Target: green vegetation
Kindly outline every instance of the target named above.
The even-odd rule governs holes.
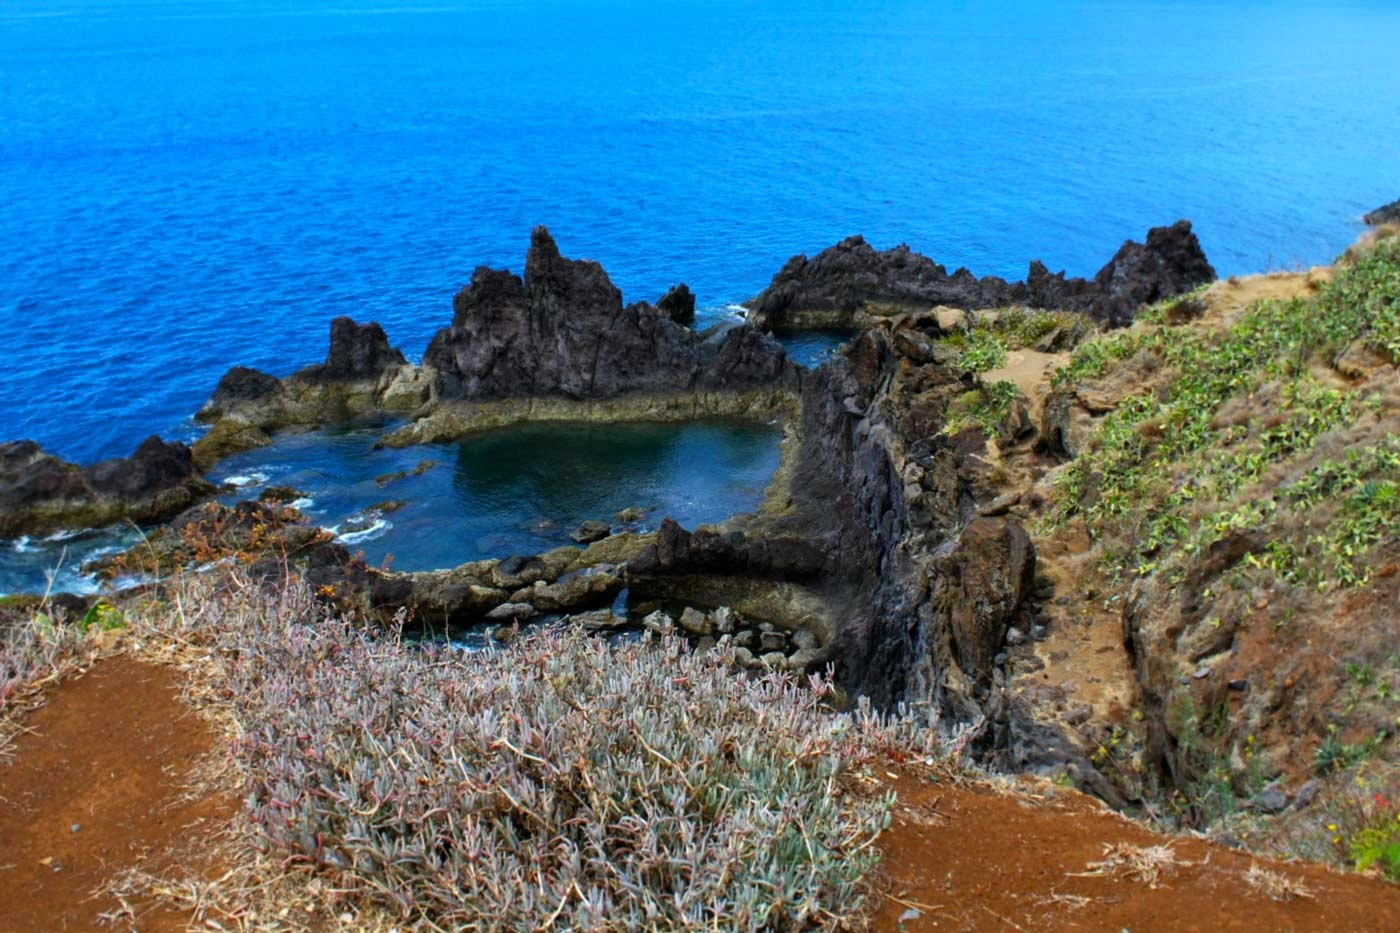
[[[982,383],[975,389],[959,399],[949,414],[942,432],[949,435],[958,433],[969,428],[980,428],[988,438],[995,438],[1005,433],[1011,420],[1016,402],[1021,396],[1018,387],[1009,381],[1001,380],[991,383]]]
[[[1326,837],[1333,855],[1359,871],[1375,870],[1391,882],[1400,883],[1400,775],[1391,767],[1368,768],[1364,766],[1357,769],[1340,790],[1327,804]]]
[[[1084,316],[1069,312],[1054,312],[1023,308],[1006,308],[993,313],[979,316],[968,330],[948,333],[941,338],[941,342],[960,351],[952,365],[970,373],[980,373],[999,368],[1006,363],[1008,350],[1019,350],[1032,347],[1045,338],[1056,335],[1052,342],[1057,345],[1072,345],[1082,339],[1087,328]]]
[[[1361,344],[1393,361],[1400,356],[1400,246],[1388,240],[1357,259],[1311,297],[1257,304],[1226,328],[1158,328],[1119,333],[1080,347],[1054,380],[1060,388],[1099,378],[1122,360],[1159,375],[1148,388],[1124,399],[1104,419],[1093,442],[1062,474],[1059,521],[1081,516],[1090,534],[1106,544],[1105,563],[1116,572],[1154,573],[1164,557],[1190,557],[1233,534],[1271,528],[1293,530],[1270,538],[1247,556],[1246,563],[1287,581],[1321,588],[1358,586],[1370,578],[1369,551],[1400,528],[1400,441],[1392,436],[1339,457],[1317,458],[1313,451],[1329,432],[1382,412],[1381,396],[1339,387],[1324,369],[1349,346]],[[1304,469],[1302,476],[1279,485],[1279,470]]]
[[[960,353],[954,365],[958,368],[971,373],[980,373],[1001,367],[1006,363],[1007,349],[1002,339],[988,330],[975,329],[954,342],[959,347]]]

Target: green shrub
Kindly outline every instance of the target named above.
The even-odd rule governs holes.
[[[989,331],[981,330],[973,330],[963,339],[960,354],[955,364],[958,368],[971,373],[981,373],[1004,366],[1007,358],[1006,346],[1000,337]]]

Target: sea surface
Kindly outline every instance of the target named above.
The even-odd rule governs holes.
[[[324,357],[331,316],[378,320],[414,360],[451,314],[451,297],[480,263],[520,270],[532,225],[548,224],[565,254],[601,260],[629,300],[652,299],[685,280],[714,321],[762,288],[787,258],[859,232],[880,247],[906,242],[951,267],[1021,277],[1030,258],[1085,275],[1150,226],[1189,216],[1222,275],[1330,261],[1358,232],[1358,214],[1400,195],[1400,2],[1071,2],[619,0],[376,0],[5,0],[0,5],[0,328],[6,353],[0,376],[0,439],[31,437],[62,457],[83,461],[128,454],[147,434],[190,437],[189,417],[232,363],[283,374]]]

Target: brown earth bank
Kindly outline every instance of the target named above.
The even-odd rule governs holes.
[[[880,838],[885,894],[874,920],[875,933],[919,933],[930,930],[1220,931],[1380,931],[1400,929],[1400,888],[1360,875],[1341,875],[1314,864],[1271,861],[1194,838],[1158,836],[1079,793],[1043,783],[1024,782],[1004,788],[940,783],[905,772],[889,781],[898,795],[891,827]]]
[[[200,855],[237,806],[232,795],[193,793],[198,770],[220,752],[210,726],[182,702],[179,672],[124,655],[102,660],[53,689],[45,706],[31,714],[11,751],[13,763],[0,765],[0,930],[19,932],[95,930],[175,931],[190,928],[190,918],[157,903],[132,901],[133,915],[126,915],[118,898],[98,892],[129,869],[164,876],[180,876],[206,866]],[[113,922],[102,923],[103,913],[123,914]]]
[[[881,895],[872,927],[879,933],[931,930],[1390,930],[1400,928],[1400,889],[1364,876],[1335,874],[1317,865],[1273,862],[1193,838],[1159,836],[1075,792],[1040,781],[998,785],[940,780],[907,771],[884,778],[898,796],[891,828],[882,835]],[[147,899],[125,914],[116,898],[97,893],[129,868],[172,878],[208,869],[209,844],[236,809],[232,795],[190,794],[201,766],[218,757],[220,742],[207,723],[181,702],[181,672],[125,655],[102,659],[51,690],[46,706],[29,715],[10,764],[0,768],[0,931],[114,930],[169,931],[194,928],[200,919]],[[103,913],[116,914],[114,923],[102,924]]]

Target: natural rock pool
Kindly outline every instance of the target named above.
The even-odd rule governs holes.
[[[259,496],[269,487],[291,487],[302,495],[294,504],[372,564],[410,571],[449,568],[473,560],[535,553],[571,543],[569,535],[585,521],[604,521],[615,530],[652,530],[667,515],[689,528],[755,509],[778,464],[781,430],[775,425],[715,420],[676,424],[652,423],[613,424],[549,423],[521,425],[485,432],[459,442],[394,449],[374,449],[388,425],[381,423],[278,436],[270,446],[234,455],[210,472],[211,481],[234,488],[220,497],[226,503]],[[141,539],[136,527],[64,531],[50,536],[0,541],[0,593],[43,593],[54,570],[54,591],[95,592],[98,584],[79,572],[84,561],[129,548]],[[639,513],[625,521],[617,517],[626,509]]]
[[[391,559],[394,570],[444,569],[474,560],[535,553],[570,543],[569,535],[585,520],[602,520],[617,530],[651,529],[667,515],[690,527],[756,508],[778,463],[780,431],[777,427],[734,421],[702,421],[679,424],[608,424],[558,423],[521,425],[481,433],[457,443],[413,446],[405,449],[373,449],[384,425],[278,437],[271,446],[230,457],[210,474],[214,482],[238,484],[238,498],[255,495],[267,486],[291,486],[305,495],[298,505],[313,521],[333,531],[353,551],[361,551],[372,565]],[[641,510],[642,517],[624,523],[616,517],[627,508]]]

